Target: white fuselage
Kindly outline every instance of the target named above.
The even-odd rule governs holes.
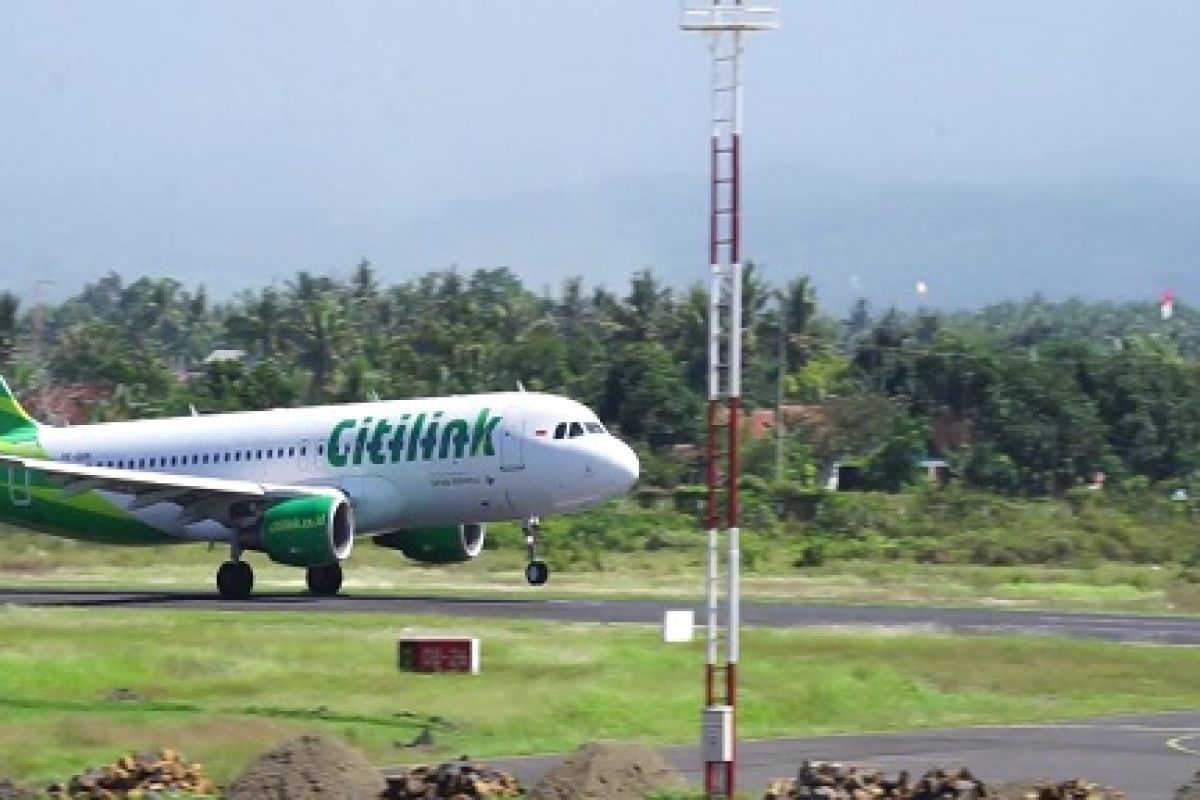
[[[553,395],[513,392],[113,423],[66,428],[42,428],[41,443],[50,458],[77,464],[263,483],[331,487],[343,491],[354,507],[358,533],[369,536],[422,526],[490,522],[576,511],[628,490],[638,476],[639,464],[633,450],[601,428],[594,413],[575,401]],[[224,525],[211,520],[191,523],[171,502],[135,508],[129,498],[105,492],[108,499],[164,533],[183,540],[227,540],[232,532]]]

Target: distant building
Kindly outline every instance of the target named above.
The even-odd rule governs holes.
[[[95,407],[110,401],[114,391],[112,387],[100,384],[77,383],[71,384],[41,386],[21,396],[22,403],[34,418],[51,425],[62,426],[87,424],[92,420]]]
[[[810,430],[820,429],[828,426],[828,415],[825,409],[818,405],[788,404],[781,407],[785,428],[796,425],[802,425]],[[775,435],[776,411],[773,407],[748,410],[745,425],[746,434],[749,439],[758,440],[771,438]]]
[[[959,416],[946,411],[934,417],[932,424],[931,438],[934,451],[938,453],[945,453],[975,444],[975,420],[968,416]]]
[[[202,364],[209,365],[214,363],[231,361],[244,362],[247,357],[246,351],[239,349],[215,349],[203,359]]]
[[[950,468],[949,464],[946,460],[938,458],[922,458],[917,461],[917,466],[925,472],[925,476],[928,482],[938,485],[946,484],[950,477]]]

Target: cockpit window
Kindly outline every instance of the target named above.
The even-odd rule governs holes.
[[[584,430],[582,424],[578,422],[572,422],[570,424],[569,437],[574,438],[584,435]]]
[[[560,440],[566,437],[567,423],[561,422],[556,425],[553,439]]]
[[[597,434],[602,434],[606,432],[604,428],[599,422],[586,422],[585,426],[588,433]]]

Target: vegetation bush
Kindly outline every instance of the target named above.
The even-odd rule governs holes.
[[[771,419],[745,440],[742,492],[746,563],[761,566],[776,549],[805,569],[842,558],[1001,566],[1028,564],[1173,563],[1200,570],[1200,545],[1193,533],[1200,507],[1200,313],[1182,304],[1169,324],[1136,304],[1050,303],[1039,297],[956,314],[873,312],[861,302],[841,321],[822,314],[808,279],[800,275],[774,288],[751,266],[744,289],[746,337],[744,399],[748,410],[770,408],[779,396],[807,412],[787,421],[778,450]],[[646,270],[635,274],[624,292],[568,280],[558,291],[532,292],[508,269],[443,270],[385,287],[365,260],[345,280],[308,274],[218,303],[173,279],[104,277],[61,303],[23,311],[16,295],[0,291],[0,368],[20,390],[39,382],[93,382],[112,389],[110,398],[90,409],[96,420],[277,407],[313,403],[510,389],[516,385],[573,396],[597,410],[639,453],[649,503],[674,499],[673,510],[616,503],[582,516],[547,520],[547,548],[563,561],[601,565],[599,554],[701,550],[699,517],[704,508],[702,448],[708,344],[704,287],[671,288]],[[861,492],[831,493],[817,486],[817,472],[837,461],[852,468]],[[945,487],[926,486],[917,462],[929,454],[946,457],[953,480]],[[515,526],[495,526],[489,547],[508,550],[525,546]],[[203,358],[216,347],[239,347],[245,359],[205,364]],[[31,365],[21,354],[42,353],[45,364]],[[951,443],[945,430],[965,432]]]

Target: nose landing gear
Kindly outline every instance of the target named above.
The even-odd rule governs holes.
[[[231,548],[231,560],[224,562],[218,570],[216,580],[219,594],[222,600],[246,600],[251,596],[254,582],[254,574],[250,565],[241,560],[241,546],[235,539]]]
[[[540,541],[541,531],[539,518],[531,518],[521,525],[525,535],[529,561],[525,569],[525,578],[530,585],[541,586],[547,583],[549,576],[549,568],[545,561],[539,558]]]
[[[310,593],[316,597],[331,597],[337,595],[340,590],[343,579],[343,571],[340,563],[335,562],[331,564],[319,567],[311,567],[307,568],[306,580]]]

